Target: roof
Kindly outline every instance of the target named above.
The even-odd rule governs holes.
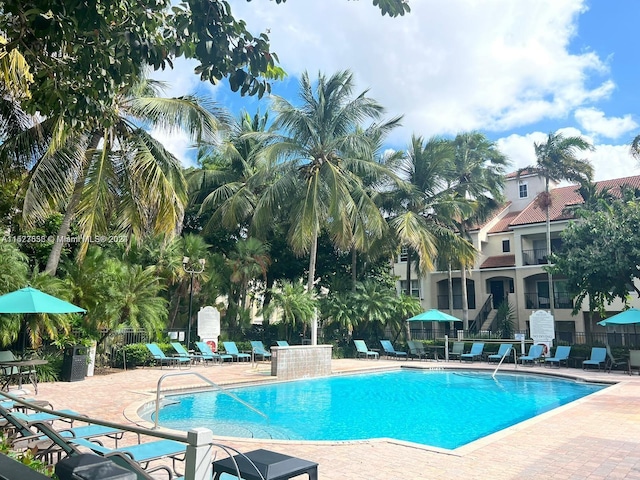
[[[544,192],[536,196],[522,211],[508,213],[491,227],[488,233],[500,233],[509,231],[512,227],[546,222],[546,214],[544,209],[538,206],[539,199],[543,196]],[[582,196],[578,193],[579,185],[569,185],[569,186],[553,188],[550,192],[552,203],[550,209],[550,221],[557,221],[572,219],[572,214],[566,211],[567,207],[584,203]],[[633,188],[640,189],[640,175],[600,181],[595,183],[598,192],[607,187],[612,195],[619,196],[621,187],[626,186]],[[472,226],[468,231],[476,231],[486,226],[505,210],[512,206],[510,201],[495,209],[489,219],[480,224]],[[507,177],[514,177],[517,173],[509,173]]]
[[[480,269],[492,268],[509,267],[515,267],[515,254],[507,255],[493,256],[489,257],[480,265]]]

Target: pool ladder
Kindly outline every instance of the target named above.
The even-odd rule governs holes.
[[[227,395],[261,416],[268,420],[268,416],[243,400],[236,395],[225,390],[224,388],[200,374],[196,372],[176,372],[162,375],[159,379],[157,384],[156,395],[155,412],[154,429],[158,429],[159,418],[160,400],[161,384],[166,377],[175,376],[192,375],[196,376],[208,384],[214,387],[223,393]]]
[[[515,368],[517,368],[517,354],[515,348],[512,346],[509,350],[504,353],[494,371],[491,377],[495,379],[495,376],[506,357],[510,355],[513,350]]]

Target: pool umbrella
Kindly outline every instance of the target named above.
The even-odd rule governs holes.
[[[597,323],[602,326],[615,325],[634,325],[640,323],[640,310],[635,308],[631,308],[601,321]]]
[[[31,287],[26,287],[19,290],[0,296],[0,313],[13,314],[42,313],[56,314],[75,313],[85,313],[85,310],[70,303]]]
[[[29,286],[0,296],[0,313],[11,314],[32,314],[36,313],[55,314],[78,313],[84,313],[87,311],[75,305],[45,293]],[[22,348],[24,353],[25,345],[25,338],[23,335],[23,343]]]
[[[447,322],[462,321],[457,318],[439,310],[435,309],[432,309],[427,311],[423,312],[408,319],[407,321],[413,321],[436,322]]]

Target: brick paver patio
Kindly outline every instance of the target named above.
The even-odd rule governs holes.
[[[618,382],[610,388],[455,450],[445,451],[396,441],[380,440],[353,442],[304,442],[228,439],[219,440],[244,452],[258,448],[265,448],[319,462],[319,477],[324,480],[361,479],[492,479],[544,479],[557,480],[640,479],[640,377],[618,372],[607,373],[564,368],[551,370],[544,367],[518,367],[519,372],[554,373],[597,381]],[[136,412],[139,405],[155,398],[156,386],[161,375],[178,371],[174,369],[145,368],[97,375],[78,382],[41,383],[37,398],[50,400],[57,409],[70,408],[94,418],[128,424],[141,424]],[[268,363],[197,367],[191,369],[219,384],[229,384],[270,380]],[[333,373],[410,365],[428,368],[496,368],[485,363],[433,362],[341,359],[332,361]],[[165,378],[162,385],[167,389],[178,389],[201,384],[196,376]],[[504,370],[512,370],[514,366],[503,366]]]

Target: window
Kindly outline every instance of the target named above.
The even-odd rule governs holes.
[[[412,278],[411,283],[411,296],[414,297],[420,298],[420,284],[419,280],[413,280]],[[402,293],[406,293],[407,284],[407,280],[401,280],[400,283],[400,289]]]
[[[507,253],[510,252],[510,240],[508,239],[506,239],[502,241],[502,249],[503,253]]]
[[[401,246],[401,250],[399,258],[399,262],[406,262],[408,258],[408,250],[407,246],[403,246],[402,248]]]
[[[527,183],[521,182],[519,185],[519,198],[528,198],[528,185]]]

